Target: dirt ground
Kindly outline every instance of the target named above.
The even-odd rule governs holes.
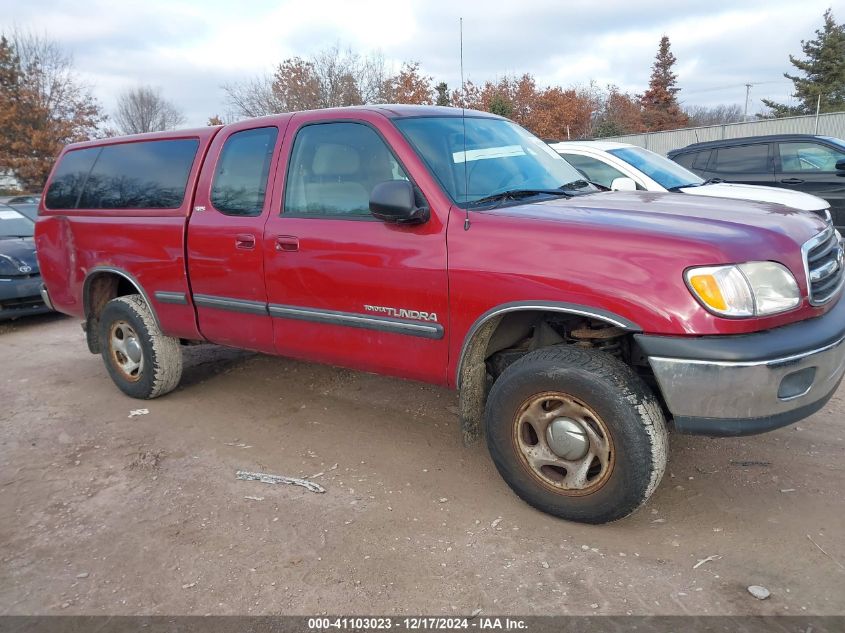
[[[758,437],[720,440],[672,435],[668,473],[648,506],[624,521],[596,527],[568,523],[537,512],[513,495],[496,472],[482,444],[466,450],[460,443],[453,392],[415,383],[211,346],[188,348],[183,386],[164,398],[143,403],[124,396],[111,384],[99,357],[88,354],[78,322],[69,318],[47,315],[0,326],[0,614],[469,614],[480,608],[487,614],[845,614],[844,389],[822,412],[797,425]],[[326,494],[234,478],[238,468],[311,478],[327,488]],[[745,591],[748,584],[768,587],[772,597],[761,602]],[[140,407],[150,413],[130,417]]]

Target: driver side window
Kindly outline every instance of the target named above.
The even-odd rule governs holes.
[[[779,149],[782,172],[802,171],[817,172],[834,172],[836,162],[845,158],[845,153],[837,152],[831,148],[817,143],[806,142],[779,143]]]
[[[344,122],[306,125],[298,133],[294,142],[286,182],[283,215],[297,217],[327,217],[349,219],[369,219],[369,196],[375,184],[396,180],[409,180],[403,169],[380,136],[371,128],[365,124]]]

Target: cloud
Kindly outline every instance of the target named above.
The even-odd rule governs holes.
[[[764,95],[786,101],[792,86],[781,74],[790,69],[787,54],[800,54],[800,40],[812,37],[830,0],[806,0],[799,5],[790,0],[751,0],[740,5],[732,0],[667,3],[663,0],[593,2],[586,0],[522,0],[516,3],[491,0],[470,0],[460,3],[444,0],[291,0],[280,2],[261,0],[244,4],[212,0],[149,0],[144,3],[119,3],[97,0],[84,3],[67,0],[0,0],[0,10],[7,22],[57,40],[74,53],[77,68],[106,107],[112,111],[118,92],[141,83],[155,86],[185,111],[190,125],[202,125],[211,114],[226,112],[223,84],[270,72],[279,61],[293,55],[307,56],[338,43],[362,52],[380,51],[394,68],[404,60],[420,61],[423,71],[456,87],[460,81],[458,19],[464,17],[464,75],[476,83],[513,73],[532,72],[540,84],[613,84],[637,93],[645,89],[659,38],[666,33],[671,39],[683,102],[693,104],[744,103],[746,83],[752,82],[752,110]]]

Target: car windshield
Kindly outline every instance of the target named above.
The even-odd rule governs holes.
[[[33,237],[35,224],[30,220],[15,210],[8,208],[0,208],[0,237]]]
[[[609,153],[623,160],[645,174],[666,189],[670,189],[688,186],[696,186],[704,184],[704,180],[689,170],[669,159],[648,150],[637,147],[610,149]]]
[[[821,138],[827,141],[835,146],[840,150],[845,151],[845,140],[840,139],[835,137],[820,136],[819,138]]]
[[[450,196],[459,206],[470,207],[493,203],[492,197],[505,192],[518,192],[522,194],[513,198],[523,201],[532,196],[543,199],[562,193],[577,195],[596,192],[597,188],[585,181],[583,176],[545,143],[519,126],[505,119],[472,117],[421,117],[396,120],[396,125],[414,147]]]

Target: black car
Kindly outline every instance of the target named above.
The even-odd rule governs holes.
[[[666,156],[706,179],[717,178],[730,182],[783,187],[813,194],[830,202],[834,224],[842,231],[845,227],[845,141],[832,137],[798,134],[758,136],[698,143],[670,151]]]
[[[24,316],[49,312],[40,294],[41,278],[37,261],[33,236],[35,226],[32,221],[14,209],[5,205],[0,205],[0,320],[12,319]]]

